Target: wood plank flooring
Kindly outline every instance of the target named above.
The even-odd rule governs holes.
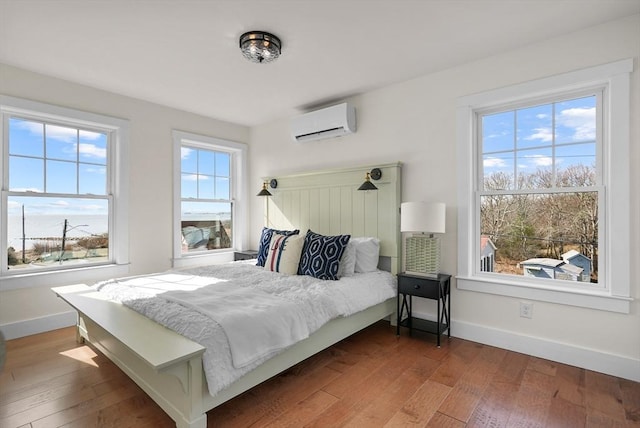
[[[435,336],[419,333],[410,338],[405,330],[399,339],[388,322],[379,322],[213,410],[208,413],[208,427],[517,427],[640,427],[640,384],[606,375],[459,339],[445,340],[439,350],[435,345]],[[111,362],[89,346],[76,344],[74,329],[69,328],[9,341],[6,365],[0,374],[0,428],[90,427],[174,427],[173,422],[152,400]]]

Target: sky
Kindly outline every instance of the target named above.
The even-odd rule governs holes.
[[[551,170],[554,166],[558,170],[574,165],[594,166],[596,159],[596,96],[590,96],[581,98],[486,115],[482,117],[482,137],[483,171],[485,178],[495,172],[504,172],[510,174],[529,174],[540,169]]]

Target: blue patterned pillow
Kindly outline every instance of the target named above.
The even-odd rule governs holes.
[[[298,275],[309,275],[319,279],[332,280],[337,280],[340,260],[350,239],[350,235],[324,236],[308,230],[306,236],[298,270]]]
[[[287,236],[300,234],[298,229],[291,231],[271,229],[264,226],[261,236],[258,251],[257,257],[257,261],[256,265],[264,267],[267,258],[272,237],[274,233],[275,233]]]

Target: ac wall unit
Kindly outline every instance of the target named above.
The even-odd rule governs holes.
[[[300,142],[305,142],[340,136],[352,133],[356,131],[356,125],[355,108],[347,103],[343,103],[301,115],[292,119],[291,124],[292,135],[295,141]]]

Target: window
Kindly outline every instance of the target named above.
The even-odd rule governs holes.
[[[174,131],[174,141],[176,161],[176,199],[174,212],[176,223],[174,259],[178,260],[194,256],[212,255],[228,252],[232,249],[241,247],[242,231],[234,225],[241,224],[244,210],[239,201],[242,186],[240,173],[243,168],[245,145],[204,136]]]
[[[2,228],[4,238],[1,242],[3,256],[1,274],[6,279],[11,279],[18,286],[26,276],[35,285],[33,275],[56,274],[98,266],[112,266],[126,263],[126,219],[122,221],[126,207],[120,184],[127,164],[117,168],[116,158],[123,155],[122,142],[126,137],[126,121],[8,97],[2,97]]]
[[[631,60],[614,63],[462,98],[458,106],[458,140],[461,181],[459,203],[459,227],[460,239],[458,288],[623,312],[629,312],[629,238],[618,239],[618,233],[628,233],[630,209],[628,199],[629,183],[629,73],[632,68]]]
[[[598,232],[599,200],[603,198],[600,166],[601,140],[602,88],[586,94],[548,102],[496,111],[477,111],[478,155],[478,169],[481,173],[478,182],[480,225],[476,239],[482,253],[487,237],[494,245],[495,263],[490,271],[479,259],[480,271],[549,279],[573,281],[583,287],[598,283],[599,236]]]

